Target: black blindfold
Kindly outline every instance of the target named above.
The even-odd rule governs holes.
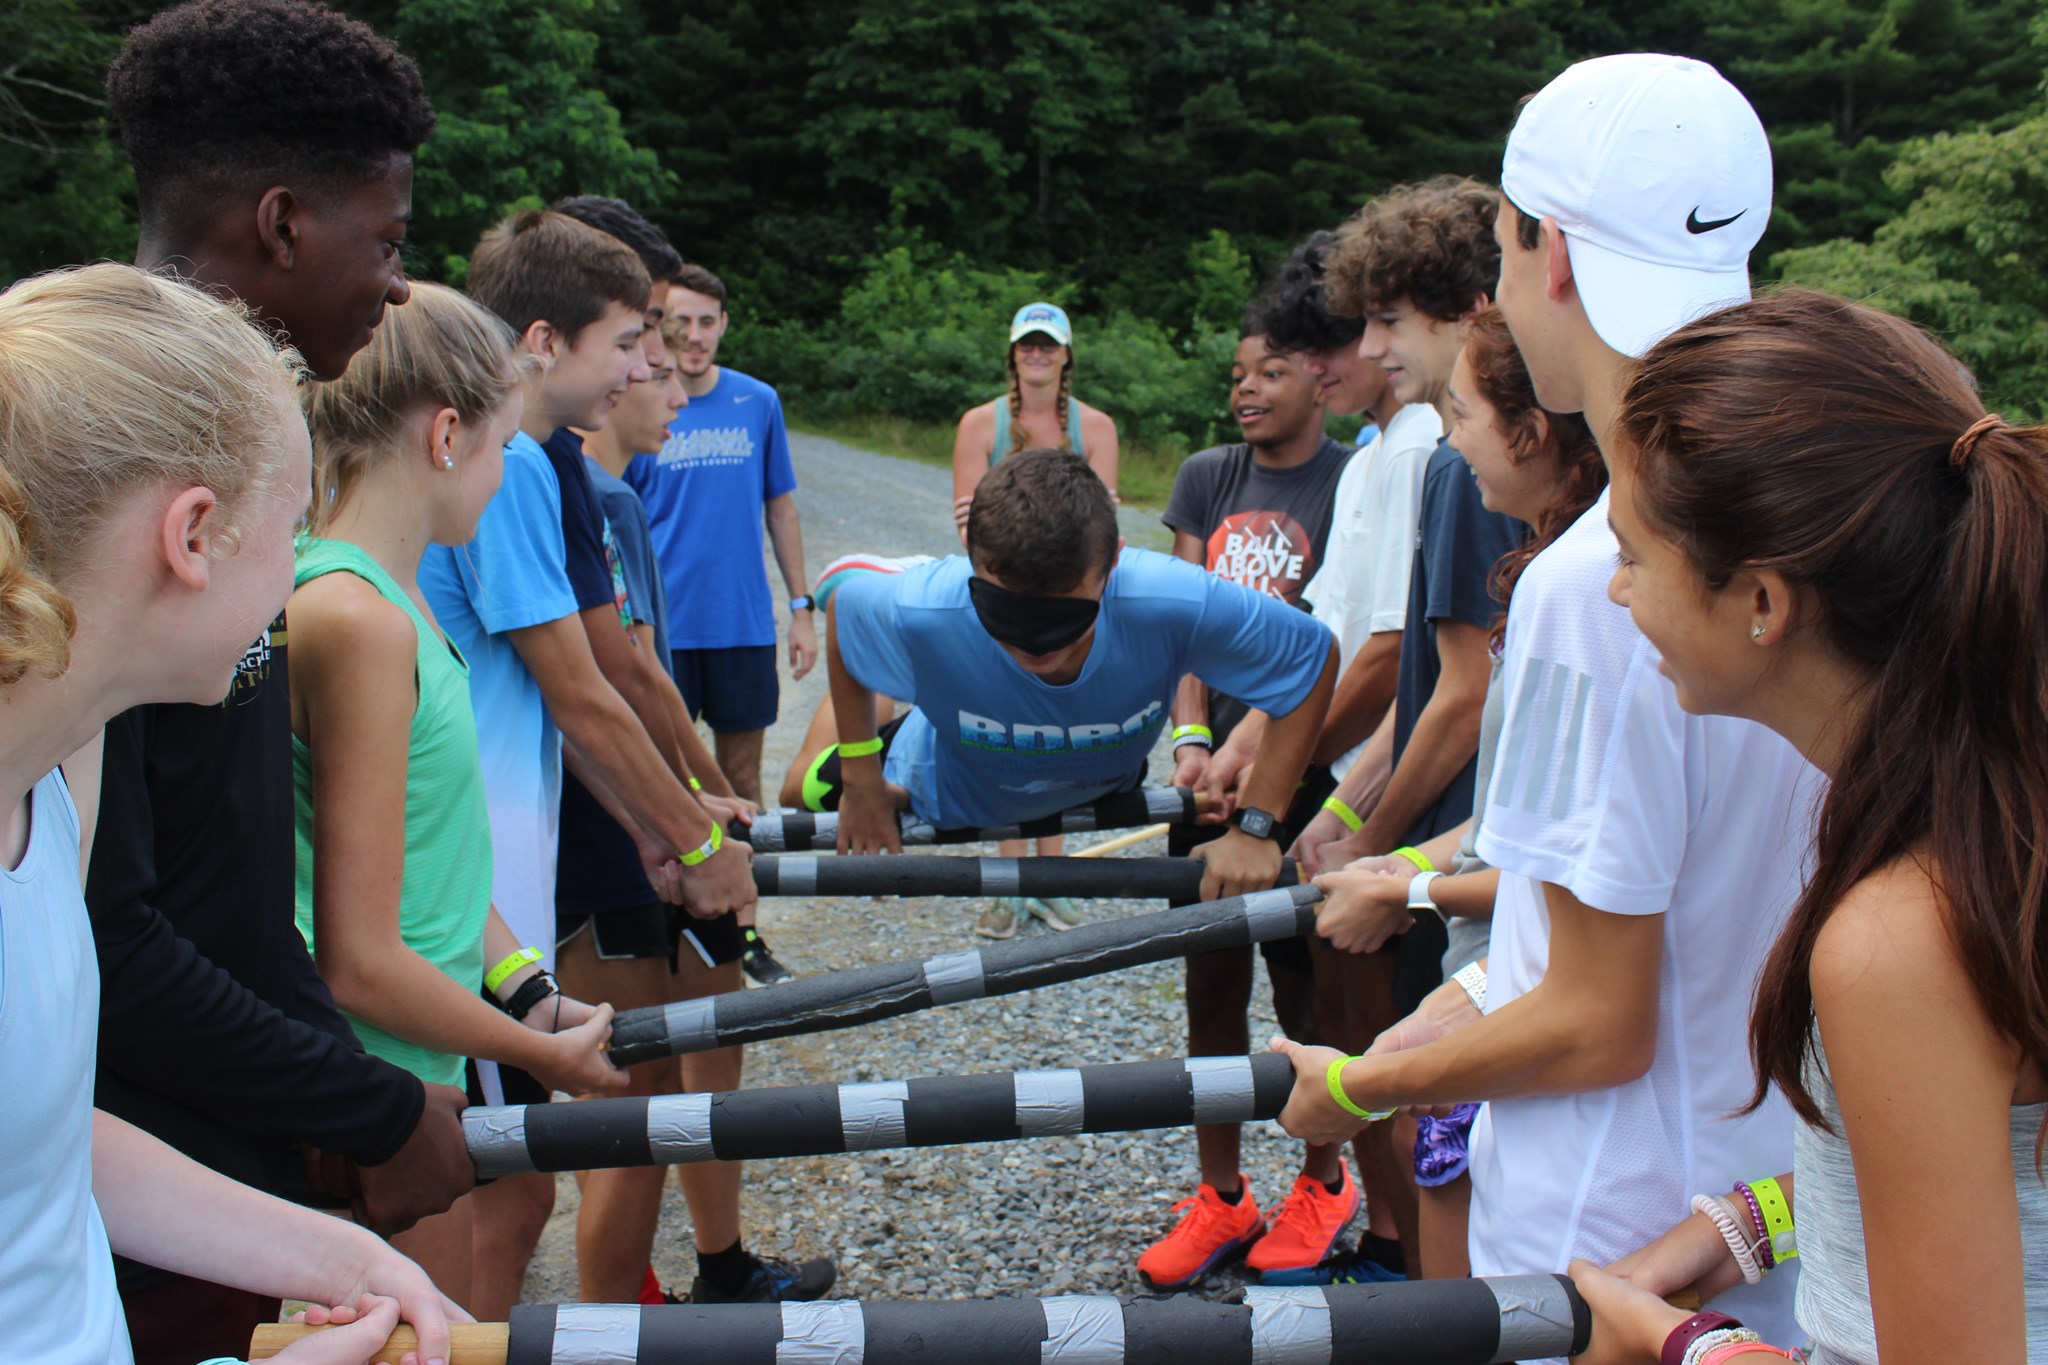
[[[1038,597],[1015,594],[976,575],[969,578],[970,597],[981,625],[993,639],[1030,656],[1043,656],[1061,651],[1078,641],[1095,623],[1101,606],[1098,600],[1073,597]]]

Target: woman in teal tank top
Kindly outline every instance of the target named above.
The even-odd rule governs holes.
[[[502,447],[519,428],[522,373],[510,331],[485,310],[451,290],[416,284],[407,307],[393,310],[342,379],[309,387],[304,403],[315,450],[311,534],[301,539],[289,612],[297,853],[296,916],[319,969],[368,1049],[431,1082],[462,1085],[467,1056],[520,1066],[552,1088],[581,1093],[622,1090],[626,1079],[604,1056],[612,1012],[554,995],[515,1018],[480,995],[487,968],[521,947],[490,905],[493,856],[467,666],[442,636],[417,586],[418,565],[428,543],[467,544],[502,475]],[[393,1240],[460,1302],[470,1286],[471,1200]],[[502,1000],[539,969],[530,964],[495,986]]]
[[[1025,305],[1013,318],[1006,368],[1011,381],[1007,395],[969,410],[958,423],[953,461],[956,526],[964,542],[966,518],[975,488],[992,465],[1008,455],[1034,448],[1068,449],[1083,456],[1115,497],[1118,466],[1118,430],[1108,415],[1070,395],[1074,360],[1070,319],[1059,306],[1041,302]]]
[[[1115,499],[1119,453],[1117,425],[1109,416],[1070,395],[1074,358],[1071,322],[1063,308],[1049,302],[1024,305],[1013,318],[1006,364],[1010,379],[1008,394],[964,413],[958,425],[953,461],[956,527],[964,545],[967,519],[976,486],[994,464],[1009,455],[1036,448],[1069,449],[1084,457]],[[1009,938],[1028,913],[1055,930],[1069,928],[1081,922],[1079,911],[1065,897],[1048,900],[1007,897],[998,898],[977,920],[974,931],[987,938]],[[999,845],[1003,857],[1023,856],[1030,851],[1030,840],[1009,840]],[[1052,857],[1063,853],[1064,839],[1054,837],[1036,841],[1038,853]]]

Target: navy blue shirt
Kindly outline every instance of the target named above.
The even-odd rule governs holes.
[[[1398,668],[1393,756],[1398,766],[1420,713],[1432,695],[1441,672],[1436,642],[1437,622],[1448,620],[1487,630],[1501,609],[1490,582],[1498,560],[1522,543],[1527,530],[1523,523],[1486,509],[1466,460],[1443,438],[1425,468],[1417,541]],[[1416,845],[1465,821],[1474,811],[1476,751],[1405,836],[1404,843]]]
[[[653,904],[658,899],[644,875],[633,839],[570,772],[563,775],[556,890],[557,915],[580,916]],[[627,592],[624,565],[592,480],[591,466],[580,437],[566,427],[555,432],[543,446],[560,481],[567,575],[580,609],[614,604],[621,615],[620,630],[626,630],[626,621],[651,619]]]
[[[616,592],[607,547],[608,537],[596,494],[591,483],[581,437],[568,428],[557,429],[542,446],[560,484],[567,576],[579,610],[616,603]]]

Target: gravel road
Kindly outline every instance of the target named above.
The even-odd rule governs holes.
[[[760,1162],[748,1169],[744,1215],[747,1244],[768,1253],[833,1255],[841,1266],[837,1297],[935,1297],[1138,1292],[1135,1257],[1172,1223],[1171,1204],[1194,1190],[1193,1134],[1175,1131]],[[1079,1065],[1183,1054],[1185,1046],[1181,967],[1170,962],[1023,995],[953,1006],[849,1031],[773,1041],[749,1049],[747,1080],[756,1085],[868,1080]],[[954,549],[948,473],[941,469],[792,434],[809,571],[846,552],[947,553]],[[969,947],[978,903],[940,900],[764,900],[762,924],[783,960],[807,973]],[[557,1209],[526,1283],[528,1302],[573,1301],[575,1182],[559,1176]],[[765,784],[772,793],[826,687],[822,665],[800,683],[784,682],[780,721],[767,734]],[[1293,1180],[1300,1149],[1273,1123],[1246,1129],[1245,1169],[1257,1199],[1276,1204]],[[685,1290],[695,1269],[687,1206],[670,1183],[653,1262],[664,1285]],[[1167,538],[1154,512],[1126,508],[1121,515],[1129,543],[1163,549]],[[1088,905],[1091,916],[1127,915],[1160,908],[1159,903],[1103,901]],[[1254,999],[1253,1038],[1264,1039],[1274,1028],[1263,980]],[[1227,1272],[1211,1286],[1220,1292],[1237,1283]],[[1154,755],[1155,779],[1164,777],[1164,750]],[[1163,853],[1163,841],[1134,852]]]

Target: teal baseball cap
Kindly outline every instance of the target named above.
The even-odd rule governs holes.
[[[1072,346],[1072,328],[1067,314],[1059,306],[1046,302],[1035,302],[1026,305],[1015,314],[1011,325],[1010,340],[1012,344],[1033,333],[1043,333],[1052,337],[1061,345]]]

